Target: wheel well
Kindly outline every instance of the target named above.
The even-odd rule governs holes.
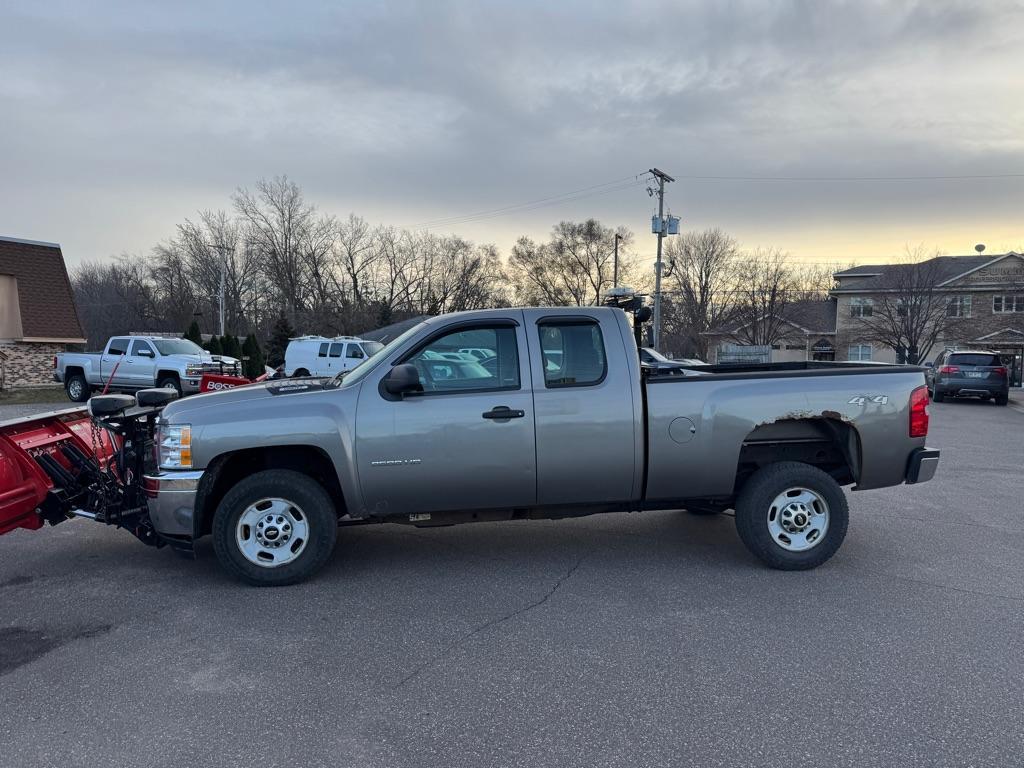
[[[84,369],[80,366],[69,366],[65,368],[65,383],[69,377],[76,375],[80,375],[84,377]]]
[[[738,462],[735,488],[737,492],[749,476],[763,466],[780,461],[797,461],[815,466],[826,472],[843,486],[859,481],[861,463],[860,440],[856,429],[851,425],[835,419],[819,418],[815,419],[791,419],[760,425],[749,433],[743,442]]]
[[[225,494],[242,479],[258,472],[271,469],[286,469],[302,473],[314,479],[324,487],[335,502],[339,516],[344,514],[345,503],[339,480],[333,464],[325,452],[317,447],[300,445],[248,449],[225,454],[214,459],[204,473],[196,498],[194,528],[196,538],[211,533],[213,514]]]
[[[162,379],[170,377],[179,380],[181,379],[180,375],[177,371],[165,370],[161,370],[157,372],[156,380],[157,382]]]

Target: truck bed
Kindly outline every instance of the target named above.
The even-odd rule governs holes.
[[[916,366],[866,362],[844,361],[835,362],[827,361],[797,361],[776,363],[726,364],[694,366],[680,365],[679,367],[700,374],[713,376],[717,380],[728,378],[788,377],[797,376],[817,376],[920,372],[923,376],[924,368]],[[647,378],[669,381],[697,381],[703,377],[681,376],[660,372],[656,369],[645,369]]]

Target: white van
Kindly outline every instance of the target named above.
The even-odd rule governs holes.
[[[285,376],[333,376],[343,371],[350,371],[382,347],[381,343],[348,336],[329,338],[319,336],[303,336],[290,339],[285,355]]]

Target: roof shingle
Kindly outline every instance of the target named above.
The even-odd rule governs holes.
[[[0,237],[0,274],[13,275],[17,283],[23,338],[73,339],[84,343],[84,336],[74,302],[73,294],[61,250],[57,244],[40,243]]]

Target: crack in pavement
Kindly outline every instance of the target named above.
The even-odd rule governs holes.
[[[877,577],[889,580],[894,579],[932,588],[964,594],[976,596],[986,597],[1009,600],[1015,602],[1024,602],[1024,597],[964,588],[896,574],[890,574],[872,571],[865,571]]]
[[[468,632],[446,647],[435,657],[423,663],[414,669],[393,686],[393,689],[398,689],[456,649],[463,645],[476,635],[488,629],[506,622],[546,603],[576,571],[585,559],[581,557],[564,575],[560,577],[548,591],[539,599],[523,607],[483,623]]]

